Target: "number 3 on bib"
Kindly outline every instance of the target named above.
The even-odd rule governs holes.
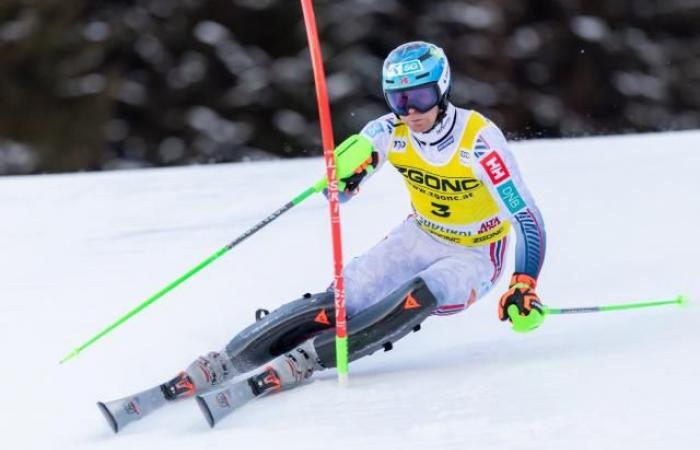
[[[435,207],[431,212],[433,215],[444,218],[448,217],[452,214],[449,210],[449,205],[434,203],[436,202],[431,202],[431,206]]]

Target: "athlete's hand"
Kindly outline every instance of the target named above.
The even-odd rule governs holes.
[[[353,174],[347,177],[340,179],[338,183],[339,200],[342,204],[348,201],[359,192],[359,186],[364,177],[370,174],[376,167],[379,159],[377,151],[373,151],[370,157],[361,164],[357,168]],[[326,187],[323,191],[324,196],[328,199],[328,190]]]
[[[370,157],[359,165],[355,170],[353,174],[347,177],[340,179],[338,185],[339,191],[352,195],[357,191],[362,180],[368,175],[373,172],[377,166],[379,158],[377,151],[372,151]]]
[[[526,332],[534,330],[542,324],[545,316],[544,309],[535,290],[537,283],[535,279],[528,275],[520,273],[516,273],[512,276],[509,290],[500,298],[498,309],[498,314],[501,321],[511,321],[515,332]]]

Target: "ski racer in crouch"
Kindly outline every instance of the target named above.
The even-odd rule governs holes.
[[[453,314],[464,310],[488,293],[501,277],[508,250],[509,233],[514,229],[517,238],[515,270],[508,289],[498,301],[498,317],[518,331],[529,331],[539,326],[545,317],[535,289],[544,258],[546,239],[542,217],[522,179],[518,168],[500,128],[476,111],[456,107],[449,102],[451,79],[449,63],[442,49],[427,42],[408,42],[391,51],[383,65],[383,92],[391,112],[368,123],[350,145],[371,146],[371,157],[350,176],[339,181],[341,201],[349,201],[387,160],[402,175],[410,195],[413,213],[366,253],[352,260],[344,269],[350,362],[381,349],[390,350],[395,342],[412,331],[417,331],[428,316]],[[223,350],[199,357],[174,379],[158,387],[147,400],[140,399],[140,407],[147,410],[149,401],[158,406],[166,401],[203,393],[237,376],[263,367],[267,369],[250,383],[254,395],[299,384],[317,370],[335,367],[334,296],[332,288],[316,294],[307,294],[262,317],[232,339]],[[115,431],[122,425],[114,407],[99,403]]]

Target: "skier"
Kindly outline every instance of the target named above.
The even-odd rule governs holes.
[[[383,65],[383,92],[391,112],[367,124],[352,145],[371,146],[371,157],[349,177],[339,181],[341,201],[349,201],[387,160],[403,177],[411,199],[413,213],[368,252],[352,260],[344,269],[350,362],[381,349],[390,350],[395,342],[412,331],[417,331],[428,315],[450,315],[464,310],[489,292],[500,278],[508,251],[508,237],[513,228],[517,236],[516,265],[509,288],[498,301],[498,318],[512,323],[515,330],[528,331],[538,327],[545,318],[536,291],[537,279],[544,260],[546,239],[542,217],[523,181],[500,128],[476,111],[459,108],[449,102],[451,79],[449,63],[442,49],[427,42],[408,42],[390,52]],[[223,350],[201,356],[172,380],[162,385],[149,398],[157,404],[206,392],[235,376],[265,367],[250,383],[254,395],[299,384],[315,371],[335,366],[334,295],[331,287],[323,293],[307,294],[266,315],[257,314],[257,321],[233,338]],[[99,404],[116,432],[123,418],[115,417],[115,406]]]

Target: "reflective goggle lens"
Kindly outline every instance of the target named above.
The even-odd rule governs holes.
[[[411,108],[416,110],[422,113],[426,112],[438,104],[439,100],[439,92],[436,84],[430,84],[410,89],[397,91],[390,91],[386,93],[386,99],[388,104],[394,113],[403,116],[408,115]]]

